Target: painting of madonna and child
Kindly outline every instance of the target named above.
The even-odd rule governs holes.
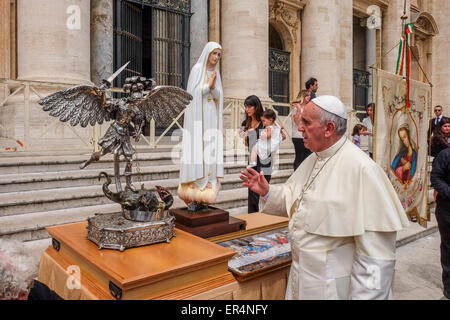
[[[426,83],[410,80],[409,107],[407,103],[407,92],[406,81],[401,77],[378,69],[378,84],[377,101],[375,113],[376,125],[374,152],[375,161],[384,169],[395,189],[411,221],[420,223],[424,228],[429,220],[429,209],[427,205],[428,196],[427,169],[427,146],[428,112],[430,101],[430,88]]]

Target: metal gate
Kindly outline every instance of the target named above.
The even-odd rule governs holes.
[[[114,28],[115,34],[114,41],[115,55],[114,64],[116,69],[128,61],[132,61],[125,72],[118,80],[115,86],[120,87],[127,76],[140,75],[151,77],[160,85],[172,85],[186,88],[189,69],[190,29],[189,25],[190,15],[190,0],[115,0]],[[151,57],[150,74],[143,74],[143,55]],[[143,27],[147,28],[145,33]],[[145,35],[149,33],[150,37]]]
[[[365,106],[367,105],[368,101],[368,94],[370,86],[370,73],[363,70],[353,69],[353,77],[354,107],[355,110],[365,110]]]
[[[152,76],[159,84],[179,86],[185,89],[187,85],[187,77],[189,73],[189,51],[190,47],[189,36],[190,30],[189,26],[190,10],[190,1],[160,1],[155,1],[155,5],[152,8]],[[177,2],[179,6],[174,6]],[[171,7],[167,7],[170,3]]]
[[[273,48],[269,48],[269,96],[276,102],[285,103],[289,103],[289,84],[290,62],[290,52],[285,51]],[[275,105],[274,107],[278,112],[279,116],[287,116],[289,113],[289,107],[279,106]]]
[[[143,43],[142,36],[142,16],[143,10],[142,8],[124,0],[116,0],[114,7],[114,70],[116,70],[130,60],[130,63],[125,70],[115,79],[114,86],[117,87],[122,87],[122,86],[126,77],[138,75],[142,75],[142,47]]]
[[[122,86],[126,77],[137,75],[153,78],[158,85],[172,85],[186,89],[189,72],[190,48],[190,0],[115,0],[114,22],[115,40],[114,61],[115,70],[128,61],[132,61],[127,68],[114,84],[117,88]],[[157,125],[155,134],[158,136],[167,128]],[[149,129],[148,124],[144,131],[147,136]]]

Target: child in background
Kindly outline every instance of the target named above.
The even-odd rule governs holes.
[[[282,129],[279,125],[275,123],[276,115],[274,111],[270,109],[264,111],[262,117],[261,115],[261,120],[265,128],[261,134],[260,137],[254,146],[251,152],[251,159],[250,163],[246,168],[257,167],[257,159],[259,155],[260,162],[270,157],[270,155],[278,150],[282,140],[286,139],[286,136]]]
[[[356,124],[353,129],[352,136],[352,142],[358,146],[359,148],[360,146],[360,137],[362,130],[363,132],[364,127],[360,124]]]

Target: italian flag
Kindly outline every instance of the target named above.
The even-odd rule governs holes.
[[[405,37],[401,37],[400,42],[398,56],[396,68],[396,72],[394,72],[398,75],[401,75],[403,71],[403,67],[405,55],[405,49],[406,41]]]
[[[414,32],[414,29],[412,24],[407,24],[406,31],[407,34],[410,34]]]
[[[410,86],[410,74],[411,52],[409,44],[410,42],[410,36],[414,31],[413,24],[407,24],[405,32],[406,32],[406,36],[402,36],[400,40],[397,63],[396,68],[396,74],[401,76],[403,72],[403,67],[405,63],[406,74],[407,90],[407,96],[406,101],[408,110],[410,106],[409,96]]]

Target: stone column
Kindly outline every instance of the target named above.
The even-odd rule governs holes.
[[[113,67],[113,54],[114,50],[113,43],[113,3],[109,0],[91,0],[91,79],[94,84],[99,85],[102,79],[106,79],[114,72]]]
[[[221,6],[221,0],[209,0],[209,10],[208,33],[208,37],[209,41],[214,41],[220,43],[221,43],[221,32],[220,28],[221,24],[221,12],[220,14]]]
[[[365,31],[366,39],[366,46],[365,50],[366,58],[365,56],[366,64],[366,71],[372,75],[375,70],[371,68],[377,68],[376,61],[376,28],[370,29],[366,27]],[[374,88],[375,85],[372,81],[372,76],[369,76],[369,82],[371,87],[369,88],[368,103],[375,102],[376,98],[376,94]]]
[[[338,1],[340,9],[340,36],[338,45],[338,59],[336,62],[339,66],[340,84],[338,96],[350,111],[353,107],[353,11],[352,0],[342,0]]]
[[[17,22],[18,64],[18,78],[22,80],[35,80],[70,83],[90,81],[90,0],[35,0],[31,1],[18,1]]]
[[[329,0],[323,0],[321,1],[311,1],[306,4],[303,11],[302,20],[302,39],[301,80],[303,85],[311,77],[317,78],[319,83],[318,95],[323,95],[328,94],[338,96],[350,109],[352,105],[352,0],[339,1]]]
[[[222,45],[224,50],[222,62],[222,73],[224,93],[224,97],[230,97],[245,98],[250,95],[255,94],[262,100],[269,100],[268,89],[269,66],[268,57],[268,37],[269,1],[253,0],[228,0],[222,2]]]
[[[10,1],[6,0],[0,0],[0,43],[2,44],[0,47],[0,78],[11,78],[12,57],[11,38],[11,6]],[[0,84],[0,101],[2,101],[8,93],[6,85]],[[2,119],[0,119],[0,127],[1,125]]]
[[[448,54],[450,51],[450,19],[448,18],[450,14],[450,3],[447,1],[437,3],[433,0],[432,5],[432,14],[436,21],[439,33],[432,39],[432,78],[430,79],[433,84],[433,106],[438,105],[438,104],[443,106],[443,115],[450,116],[450,55]]]
[[[383,14],[382,35],[382,47],[383,45],[382,54],[382,69],[395,74],[396,65],[398,54],[398,47],[394,47],[399,43],[402,33],[402,22],[401,18],[404,10],[404,0],[390,0],[387,10]],[[408,16],[407,24],[410,21],[410,0],[406,0],[406,13]]]
[[[190,21],[190,37],[191,41],[190,58],[190,68],[192,68],[197,61],[202,52],[205,45],[208,41],[208,10],[207,1],[201,0],[191,0],[191,11],[193,14]]]

